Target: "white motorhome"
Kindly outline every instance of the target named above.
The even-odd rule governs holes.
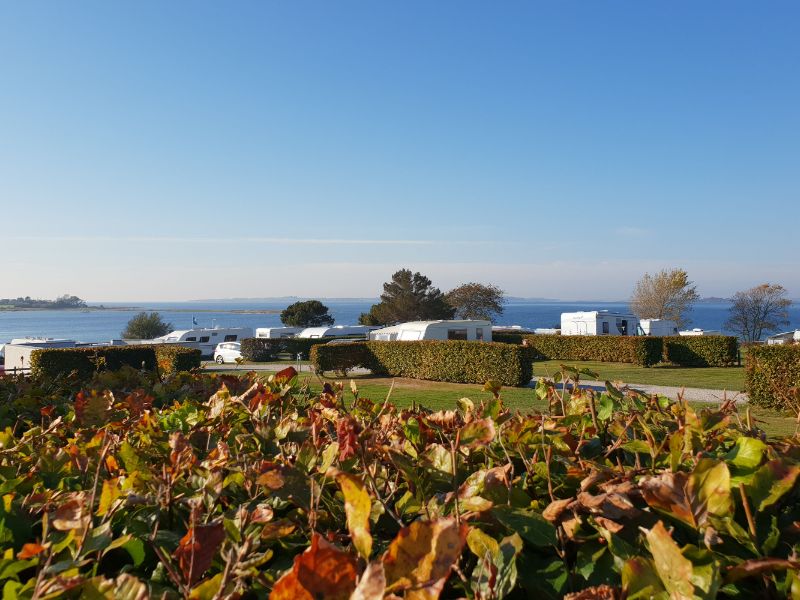
[[[694,328],[690,330],[683,330],[678,332],[679,336],[715,336],[722,335],[721,331],[717,330],[705,330],[701,328]]]
[[[640,319],[637,331],[637,335],[652,336],[674,336],[678,335],[678,329],[677,325],[674,321],[666,319]]]
[[[611,312],[606,310],[598,311],[580,311],[561,314],[561,335],[596,335],[625,336],[636,335],[639,319],[631,314]]]
[[[780,333],[767,337],[766,341],[767,345],[781,345],[795,343],[800,343],[800,330],[786,332]]]
[[[254,328],[220,327],[213,328],[197,328],[186,330],[179,330],[173,331],[164,336],[150,340],[144,343],[155,343],[178,344],[187,347],[199,349],[204,356],[212,356],[215,348],[218,343],[240,341],[246,338],[252,338],[254,334]]]
[[[492,341],[492,327],[489,320],[438,320],[436,321],[419,321],[403,323],[373,331],[369,335],[370,340],[377,341],[405,341],[428,340],[458,340],[481,341]]]
[[[305,328],[295,337],[302,338],[344,337],[354,336],[352,337],[361,336],[366,338],[369,332],[378,328],[373,326],[353,325],[338,325],[334,326],[328,326]]]
[[[271,327],[269,328],[256,328],[255,333],[255,338],[260,338],[277,339],[290,337],[294,337],[298,334],[303,331],[304,327]]]

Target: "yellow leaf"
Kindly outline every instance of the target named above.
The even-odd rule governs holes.
[[[693,574],[692,563],[682,555],[681,550],[673,540],[660,520],[653,528],[648,531],[646,536],[658,575],[672,600],[681,600],[694,598],[694,586],[690,580]]]
[[[395,592],[409,590],[405,598],[437,598],[447,579],[453,566],[459,560],[467,535],[467,526],[463,524],[459,525],[453,518],[443,518],[432,521],[416,521],[400,531],[390,545],[383,559],[386,575],[387,591]]]
[[[97,516],[104,516],[110,511],[114,503],[121,495],[121,491],[118,484],[118,478],[113,478],[108,480],[104,481],[100,497],[99,506],[97,512]]]
[[[373,539],[370,534],[369,521],[371,510],[371,499],[362,481],[352,475],[341,471],[331,470],[344,495],[348,529],[354,545],[361,556],[368,560],[371,553]]]

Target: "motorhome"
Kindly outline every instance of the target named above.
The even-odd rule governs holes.
[[[604,335],[615,336],[629,336],[636,335],[639,319],[631,314],[613,312],[605,310],[599,311],[581,311],[561,314],[561,335],[583,335],[600,336]]]
[[[458,340],[481,341],[492,341],[492,327],[489,320],[437,320],[435,321],[422,321],[408,322],[376,330],[368,334],[371,341],[405,341],[428,340]]]
[[[217,327],[213,328],[197,328],[186,330],[179,330],[173,331],[164,336],[143,342],[146,343],[155,343],[178,344],[187,347],[199,349],[203,356],[212,356],[215,348],[218,343],[240,341],[246,338],[251,338],[255,335],[253,328],[227,327]]]
[[[277,339],[290,337],[294,337],[305,329],[302,327],[271,327],[267,328],[256,328],[255,333],[255,338],[260,338]]]
[[[346,337],[356,337],[360,336],[366,338],[371,331],[378,328],[373,326],[353,325],[338,325],[334,326],[313,327],[304,329],[295,337],[302,338]]]
[[[796,343],[800,343],[800,330],[795,330],[793,331],[779,333],[768,337],[766,340],[766,345],[780,345]]]
[[[671,320],[665,319],[640,319],[637,330],[637,335],[652,336],[674,336],[678,335],[678,330],[677,323]]]

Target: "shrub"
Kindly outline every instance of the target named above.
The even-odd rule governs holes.
[[[751,403],[759,406],[784,410],[789,409],[798,410],[796,403],[800,400],[797,389],[800,388],[800,345],[785,345],[777,346],[756,345],[747,347],[745,389]]]
[[[715,367],[730,366],[736,363],[738,359],[738,341],[736,337],[730,336],[671,336],[663,338],[664,344],[664,360],[681,366],[692,367]]]
[[[492,332],[492,342],[514,344],[521,344],[525,334],[512,332]]]
[[[153,345],[156,356],[158,367],[162,373],[173,373],[183,371],[188,371],[200,367],[201,363],[201,351],[198,349],[189,348],[181,346],[168,344]]]
[[[172,372],[200,367],[200,351],[179,346],[159,345],[101,346],[67,348],[51,348],[34,350],[31,354],[31,376],[52,378],[76,371],[80,377],[85,377],[96,371],[106,370],[115,371],[125,366],[153,371],[158,366],[163,372]]]
[[[303,355],[304,359],[309,357],[312,346],[323,344],[335,338],[331,337],[323,338],[247,338],[241,341],[241,350],[242,356],[246,361],[257,362],[265,362],[275,360],[280,353],[290,353],[294,359],[299,352]]]
[[[523,338],[528,341],[528,346],[534,350],[534,360],[561,360],[618,362],[649,366],[662,361],[663,342],[661,337],[639,336],[573,336],[551,335],[528,335]]]
[[[527,347],[493,342],[443,341],[383,342],[371,341],[345,344],[315,346],[311,353],[311,360],[315,368],[320,371],[341,370],[357,367],[365,367],[377,374],[459,383],[483,383],[492,378],[506,385],[520,386],[528,384],[532,377],[533,352]]]

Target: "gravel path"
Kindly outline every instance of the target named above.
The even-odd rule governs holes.
[[[656,394],[665,396],[671,399],[675,399],[682,393],[685,400],[695,402],[720,403],[726,399],[736,398],[737,402],[747,402],[749,397],[743,392],[730,391],[710,389],[678,387],[656,385],[636,384],[627,384],[626,387],[630,389],[635,389],[650,394]],[[596,390],[605,389],[605,381],[580,380],[581,387],[586,386]]]

